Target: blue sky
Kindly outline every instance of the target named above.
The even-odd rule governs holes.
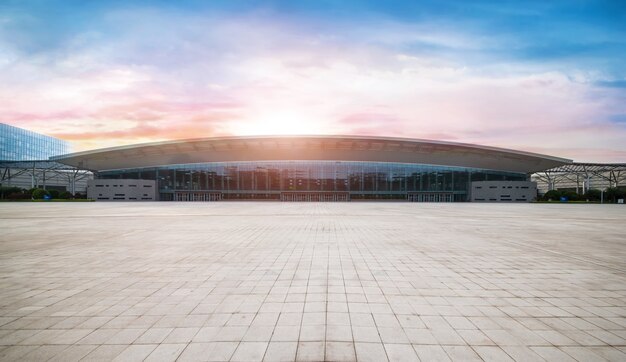
[[[0,5],[0,107],[0,121],[73,140],[85,148],[194,136],[253,134],[360,134],[441,139],[523,149],[582,160],[626,161],[626,1],[175,1],[3,1]]]

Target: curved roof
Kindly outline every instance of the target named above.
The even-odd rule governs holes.
[[[254,137],[225,137],[182,140],[159,142],[108,148],[52,157],[51,160],[94,171],[160,166],[178,164],[214,162],[304,160],[361,161],[411,163],[467,167],[529,173],[543,170],[571,163],[571,160],[527,152],[477,145],[429,140],[359,136],[256,136]]]

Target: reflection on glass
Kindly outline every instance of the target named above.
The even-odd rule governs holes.
[[[9,161],[48,160],[49,157],[70,153],[71,149],[70,143],[62,140],[5,124],[0,123],[0,160]]]
[[[415,196],[416,200],[429,199],[459,201],[466,201],[470,181],[500,180],[521,181],[528,179],[526,174],[467,168],[417,164],[406,164],[375,162],[323,161],[262,161],[257,162],[237,162],[170,165],[161,167],[100,172],[99,178],[139,178],[157,180],[161,194],[182,191],[197,191],[225,198],[254,199],[280,199],[282,194],[294,192],[305,198],[333,198],[338,196],[305,196],[314,193],[348,193],[350,199],[411,199],[413,194],[428,193],[427,197]],[[174,199],[165,195],[161,199]],[[193,197],[210,197],[199,194]]]

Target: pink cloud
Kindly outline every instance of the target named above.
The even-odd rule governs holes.
[[[80,149],[165,139],[273,132],[287,129],[296,132],[327,134],[354,134],[441,139],[530,150],[539,149],[562,156],[599,159],[602,153],[611,161],[625,153],[626,127],[609,122],[610,114],[626,114],[621,94],[614,90],[595,88],[592,82],[572,81],[567,74],[539,67],[498,73],[483,68],[477,69],[442,58],[406,54],[388,44],[414,39],[423,39],[426,35],[406,28],[394,33],[377,29],[358,29],[381,42],[371,44],[355,42],[325,34],[304,33],[288,21],[272,22],[256,18],[226,19],[185,19],[185,27],[176,27],[175,15],[148,13],[109,14],[112,20],[128,28],[127,36],[109,43],[85,45],[59,59],[36,62],[26,60],[14,62],[0,73],[0,121],[75,141]],[[446,44],[464,44],[464,37],[442,36]],[[180,39],[198,39],[192,47]]]
[[[192,124],[183,124],[164,126],[152,126],[148,124],[139,124],[125,130],[103,131],[95,131],[64,133],[52,133],[53,136],[72,141],[87,141],[108,139],[109,140],[126,140],[149,139],[159,140],[168,139],[179,139],[205,137],[215,136],[218,133],[215,128],[209,121],[200,126]]]

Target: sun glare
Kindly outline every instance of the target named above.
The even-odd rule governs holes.
[[[313,117],[304,115],[300,112],[288,111],[279,111],[281,112],[262,113],[233,127],[233,133],[241,135],[291,135],[314,134],[322,134],[321,123],[313,119]]]

